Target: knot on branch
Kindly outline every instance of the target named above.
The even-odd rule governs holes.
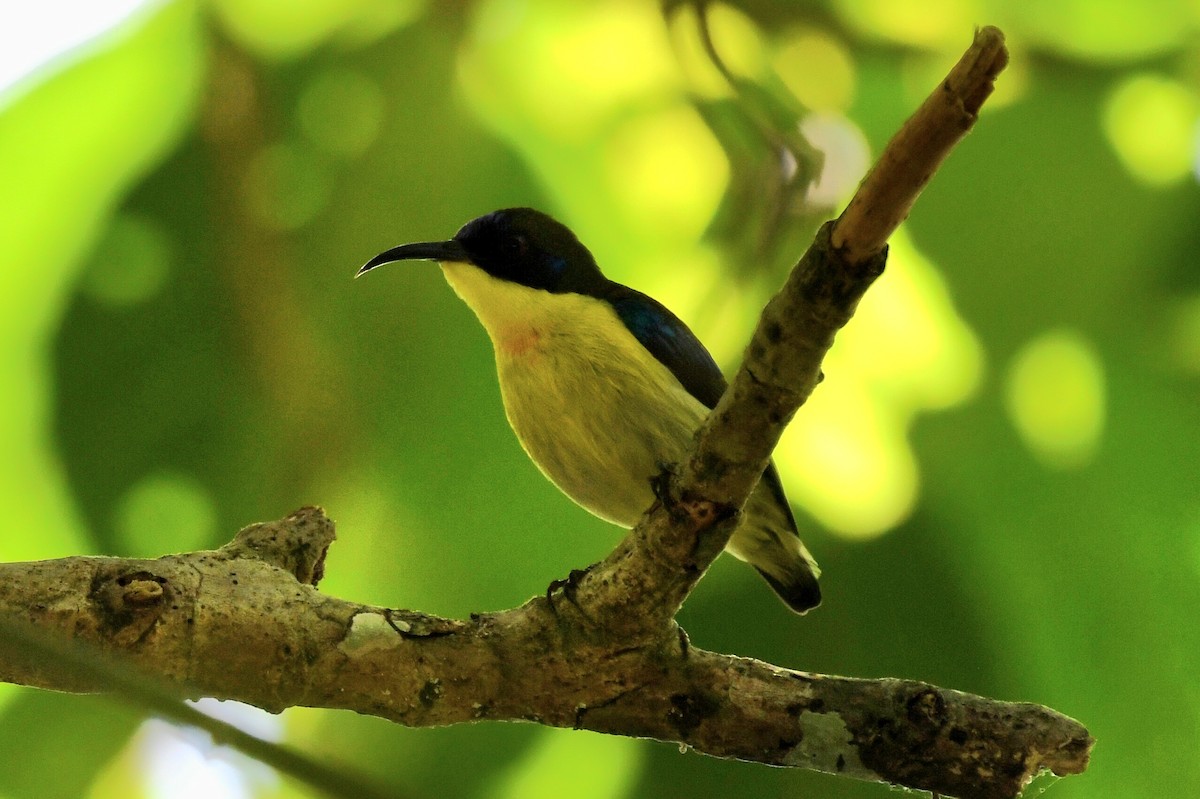
[[[90,595],[99,625],[108,631],[111,642],[121,647],[128,647],[143,638],[159,620],[174,591],[167,577],[142,569],[130,569],[116,562],[97,568],[93,578]]]
[[[877,708],[867,714],[847,713],[845,717],[864,766],[892,782],[954,796],[982,799],[1006,799],[1017,795],[1040,772],[1048,769],[1059,775],[1077,773],[1085,769],[1093,740],[1079,723],[1042,706],[1025,703],[996,702],[925,684],[902,681],[880,681],[880,689],[891,694],[887,703],[894,709],[891,715],[880,715]],[[947,768],[948,762],[957,764],[957,768]]]
[[[258,560],[280,568],[290,573],[301,583],[315,587],[323,577],[325,558],[329,547],[336,537],[334,523],[319,506],[306,506],[280,520],[250,525],[239,531],[231,542],[217,551],[228,559],[244,558]]]

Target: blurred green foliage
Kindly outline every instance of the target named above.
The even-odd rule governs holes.
[[[537,205],[571,224],[612,276],[664,299],[732,369],[757,313],[817,224],[835,213],[884,142],[985,22],[1006,30],[1014,60],[978,127],[941,171],[893,246],[891,265],[831,354],[825,381],[777,453],[825,576],[826,605],[803,620],[791,616],[739,564],[719,561],[680,617],[698,645],[821,672],[917,678],[998,697],[1043,702],[1085,721],[1099,740],[1090,772],[1052,785],[1055,798],[1185,796],[1200,792],[1200,313],[1198,151],[1200,10],[1187,1],[1022,3],[999,0],[759,0],[707,9],[714,63],[693,6],[633,0],[483,0],[455,5],[369,0],[164,2],[0,97],[1,368],[5,386],[0,483],[9,517],[0,556],[12,560],[94,551],[146,555],[220,544],[238,526],[320,502],[341,524],[324,589],[347,598],[456,615],[517,604],[559,576],[602,557],[620,533],[565,501],[525,458],[503,419],[487,338],[430,265],[349,280],[364,259],[401,241],[447,237],[465,220],[502,205]],[[510,724],[413,731],[349,714],[296,710],[283,715],[290,742],[403,786],[406,795],[472,797],[885,796],[883,787],[680,754],[674,747]],[[6,688],[0,697],[3,796],[164,796],[144,748],[124,746],[138,719],[100,702]],[[233,779],[230,795],[307,796],[295,783]]]

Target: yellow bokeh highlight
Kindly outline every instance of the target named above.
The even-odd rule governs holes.
[[[1103,367],[1098,355],[1089,342],[1076,331],[1056,330],[1044,334],[1027,343],[1015,357],[1010,367],[1006,383],[1006,405],[1012,421],[1025,444],[1040,461],[1053,468],[1070,469],[1082,467],[1092,460],[1102,435],[1105,418],[1105,381]]]
[[[570,795],[575,799],[623,799],[631,794],[643,769],[647,749],[638,740],[579,731],[552,729],[542,729],[533,745],[496,780],[495,787],[486,794],[491,799],[559,799],[563,794],[563,785],[571,786]]]
[[[685,78],[688,92],[707,99],[732,98],[734,90],[708,55],[699,32],[699,23],[696,6],[686,5],[676,9],[667,20],[670,39],[676,59]]]
[[[939,48],[952,45],[961,49],[965,35],[986,20],[986,15],[977,0],[841,0],[834,4],[834,9],[851,27],[865,34],[909,46]]]
[[[932,263],[918,251],[903,226],[890,240],[887,270],[877,286],[862,299],[853,323],[839,333],[839,345],[832,354],[834,366],[840,365],[843,357],[851,358],[849,365],[868,382],[889,394],[894,402],[905,402],[908,410],[948,408],[974,394],[982,374],[982,352],[973,333],[955,310],[946,284]]]
[[[1131,174],[1151,185],[1165,185],[1181,180],[1192,171],[1196,158],[1197,128],[1200,117],[1200,101],[1194,91],[1177,82],[1159,75],[1143,74],[1125,79],[1114,91],[1106,104],[1104,115],[1104,130],[1117,155]]]
[[[414,562],[432,556],[425,543],[435,540],[427,516],[381,485],[375,471],[344,471],[314,487],[314,493],[327,498],[322,504],[342,528],[362,531],[361,535],[338,539],[338,561],[341,567],[330,571],[322,583],[322,589],[333,595],[353,595],[365,602],[390,603],[416,602],[436,596],[443,583],[438,574],[417,569],[406,575],[402,585],[398,587],[394,574],[373,567],[381,558],[400,561],[410,557]]]
[[[567,27],[561,36],[553,36],[545,40],[547,61],[546,66],[559,72],[557,77],[568,87],[587,95],[606,98],[623,97],[648,88],[665,74],[672,71],[672,67],[664,58],[661,32],[647,24],[646,11],[640,4],[616,3],[602,11],[595,9],[579,17],[577,24]],[[573,90],[561,96],[564,101],[575,102],[578,98]]]
[[[290,0],[284,3],[277,0],[213,0],[211,5],[228,33],[241,44],[262,56],[274,58],[298,57],[330,38],[341,37],[359,44],[377,39],[414,19],[424,10],[425,4],[422,0]]]
[[[905,440],[905,421],[895,416],[846,371],[838,369],[836,378],[817,390],[787,430],[776,453],[777,464],[784,472],[790,500],[798,503],[832,531],[850,538],[869,538],[884,533],[909,515],[917,497],[917,470],[913,455]]]
[[[815,29],[799,29],[788,34],[773,59],[773,66],[787,87],[804,106],[815,111],[844,111],[853,101],[856,82],[856,66],[846,45],[826,31]]]
[[[465,98],[479,118],[520,153],[547,193],[545,207],[571,226],[616,279],[644,274],[667,258],[684,259],[696,251],[697,240],[718,204],[729,176],[726,155],[690,102],[659,6],[631,0],[573,2],[487,0],[476,7],[470,32],[463,40],[457,64]],[[680,10],[671,20],[688,15]]]
[[[690,238],[698,237],[720,201],[729,177],[729,166],[724,152],[700,116],[690,107],[679,105],[632,119],[615,131],[605,144],[607,171],[611,189],[629,224],[660,232],[664,230]]]
[[[917,251],[903,227],[892,237],[887,272],[861,302],[853,323],[842,331],[824,364],[827,379],[817,389],[787,430],[775,455],[791,497],[833,531],[854,539],[880,535],[906,518],[915,503],[919,484],[916,459],[907,440],[908,429],[917,413],[949,407],[970,397],[980,382],[983,364],[982,352],[971,330],[956,312],[944,283],[932,264]]]
[[[628,0],[582,4],[533,0],[527,4],[506,0],[489,0],[478,5],[470,36],[465,40],[459,61],[459,75],[470,100],[490,119],[514,118],[556,141],[579,141],[591,134],[599,123],[626,107],[632,98],[663,92],[664,87],[677,85],[678,71],[656,6]]]
[[[759,78],[766,72],[767,54],[762,33],[756,23],[740,9],[721,3],[712,3],[706,7],[710,33],[715,50],[727,68],[735,75],[748,78]]]
[[[1004,8],[1005,25],[1015,32],[1020,31],[1028,45],[1053,50],[1066,56],[1106,63],[1122,62],[1161,55],[1185,44],[1193,38],[1199,5],[1193,0],[1054,0],[1050,2],[1007,3]]]

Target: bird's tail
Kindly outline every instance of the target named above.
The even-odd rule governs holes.
[[[801,560],[793,562],[782,580],[776,576],[780,571],[773,573],[767,569],[779,566],[771,563],[768,568],[755,564],[755,567],[770,586],[788,607],[798,614],[803,614],[819,605],[822,599],[816,571],[808,563]]]
[[[753,565],[783,602],[796,613],[803,614],[821,603],[821,596],[818,578],[820,571],[805,547],[794,533],[787,531],[782,533],[767,529],[755,529],[749,525],[743,525],[734,535],[728,547],[729,552]]]
[[[814,559],[800,539],[790,510],[780,492],[778,497],[765,478],[748,502],[743,523],[735,532],[727,546],[727,551],[754,566],[785,604],[797,613],[802,614],[818,606],[822,600],[818,580],[820,570]]]

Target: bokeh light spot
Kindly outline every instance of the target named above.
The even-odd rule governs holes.
[[[209,491],[194,478],[174,473],[157,473],[145,477],[126,492],[115,511],[114,528],[124,552],[132,556],[147,556],[159,554],[167,547],[171,551],[185,551],[202,549],[210,545],[218,525],[216,506]]]
[[[916,458],[907,439],[909,426],[919,412],[946,408],[966,400],[977,389],[983,370],[983,355],[972,331],[957,313],[938,270],[916,249],[903,226],[891,238],[888,271],[862,301],[851,324],[840,333],[823,366],[828,375],[790,425],[775,455],[792,499],[802,505],[832,531],[852,539],[880,535],[905,519],[915,504],[919,483]]]
[[[229,724],[259,739],[276,743],[281,742],[284,738],[284,724],[279,716],[261,708],[235,700],[221,700],[209,697],[205,697],[197,700],[189,700],[189,704],[193,705],[199,711],[210,717]]]
[[[475,8],[476,15],[471,33],[480,43],[500,42],[519,33],[522,26],[528,22],[530,14],[530,0],[488,0],[478,4]]]
[[[911,46],[939,48],[945,46],[960,46],[965,32],[971,31],[985,15],[976,0],[841,0],[833,5],[841,17],[852,27],[866,34]]]
[[[856,313],[854,323],[843,330],[831,355],[830,370],[840,369],[844,362],[871,384],[880,387],[891,404],[906,411],[920,408],[943,409],[968,399],[977,389],[983,370],[983,354],[974,334],[956,311],[948,289],[938,270],[915,246],[905,227],[901,227],[889,241],[888,270],[877,286],[865,295]]]
[[[471,35],[464,43],[459,61],[460,77],[471,102],[494,120],[518,119],[523,141],[537,135],[559,141],[576,141],[593,135],[595,125],[640,96],[656,94],[679,78],[657,6],[625,0],[610,0],[588,4],[566,4],[540,0],[488,0],[476,6]],[[501,19],[500,30],[487,27],[492,19]]]
[[[776,455],[781,469],[787,470],[789,497],[813,514],[824,526],[846,537],[862,539],[880,535],[907,517],[915,501],[917,484],[916,464],[906,443],[904,422],[882,408],[846,371],[840,371],[837,382],[828,381],[816,391],[786,431]]]
[[[417,17],[426,5],[420,0],[291,0],[287,3],[276,0],[215,0],[212,4],[227,32],[242,45],[264,56],[279,58],[296,56],[337,35],[359,42],[378,38]]]
[[[832,208],[843,203],[859,184],[870,165],[870,150],[868,141],[860,128],[847,118],[835,113],[813,113],[805,116],[800,122],[800,131],[812,146],[824,154],[824,162],[820,177],[810,189],[805,199],[810,206]]]
[[[690,4],[677,7],[668,19],[669,34],[675,56],[685,78],[688,91],[708,99],[724,98],[733,96],[733,89],[709,56],[699,33],[699,24],[696,6]]]
[[[586,93],[613,102],[622,97],[648,89],[673,67],[666,58],[657,26],[646,30],[643,10],[633,3],[606,3],[603,9],[597,8],[573,21],[561,37],[553,37],[548,40],[548,54],[564,83],[560,99],[577,99],[569,87],[576,86],[585,89]],[[561,109],[562,102],[553,105]],[[619,51],[613,46],[620,42]]]
[[[607,144],[607,171],[611,188],[632,224],[646,227],[662,235],[664,231],[695,237],[701,233],[717,207],[728,178],[729,166],[723,151],[696,111],[684,106],[677,106],[633,119],[616,131]]]
[[[325,164],[308,149],[294,144],[279,143],[263,148],[253,159],[244,178],[243,189],[245,200],[251,214],[266,227],[285,230],[298,229],[311,220],[327,203],[330,190],[330,180]]]
[[[1104,115],[1104,129],[1120,160],[1133,175],[1151,185],[1165,185],[1182,179],[1192,171],[1196,156],[1196,139],[1197,123],[1200,118],[1200,102],[1192,90],[1166,77],[1142,74],[1124,80],[1114,91],[1107,102]]]
[[[501,799],[560,799],[564,785],[571,785],[572,799],[622,799],[629,796],[643,768],[645,748],[637,741],[627,738],[575,731],[543,729],[531,749],[500,778],[497,790],[492,795]]]
[[[256,796],[273,795],[280,786],[279,777],[273,769],[231,748],[214,743],[210,734],[196,728],[181,726],[159,719],[149,719],[142,724],[122,756],[134,761],[130,770],[140,774],[146,796],[155,799],[249,799]],[[200,711],[266,741],[279,742],[283,737],[283,724],[279,717],[244,703],[205,698],[192,703]],[[127,783],[122,791],[111,795],[129,795]]]
[[[366,150],[378,138],[384,114],[384,94],[375,81],[359,72],[343,69],[330,69],[320,73],[303,88],[298,101],[297,112],[301,130],[314,144],[331,153],[344,156],[355,156]]]
[[[126,211],[114,217],[92,256],[89,266],[82,277],[81,288],[87,295],[104,304],[119,307],[131,306],[151,298],[161,290],[169,273],[173,254],[168,234],[161,224],[149,218]]]
[[[856,80],[856,69],[853,59],[844,44],[825,31],[813,29],[801,29],[788,35],[772,61],[780,77],[797,99],[808,108],[817,111],[841,111],[847,108],[853,100]]]
[[[363,472],[343,469],[313,489],[327,499],[326,507],[336,512],[339,526],[362,530],[362,535],[339,540],[339,562],[343,568],[330,570],[322,583],[322,590],[334,594],[352,594],[368,602],[402,602],[407,598],[415,602],[426,600],[445,589],[445,580],[435,571],[419,570],[407,575],[402,587],[398,587],[394,575],[387,570],[374,568],[373,564],[383,561],[430,558],[437,545],[427,509],[412,505],[403,492],[398,492],[379,484],[379,474],[388,473],[383,466]]]
[[[1190,0],[1056,0],[1052,2],[1007,3],[1004,8],[1005,16],[1011,20],[1010,28],[1023,32],[1027,44],[1052,49],[1066,56],[1110,63],[1162,54],[1188,41],[1194,32],[1196,4]]]
[[[1006,388],[1007,407],[1013,423],[1029,449],[1047,466],[1065,469],[1079,468],[1091,461],[1100,440],[1105,420],[1105,382],[1103,368],[1098,355],[1088,341],[1074,331],[1057,330],[1042,335],[1029,342],[1015,357],[1009,371]]]
[[[767,55],[761,31],[752,19],[739,9],[722,3],[714,3],[707,6],[709,28],[715,49],[727,68],[736,75],[752,78],[762,77],[766,69]]]

